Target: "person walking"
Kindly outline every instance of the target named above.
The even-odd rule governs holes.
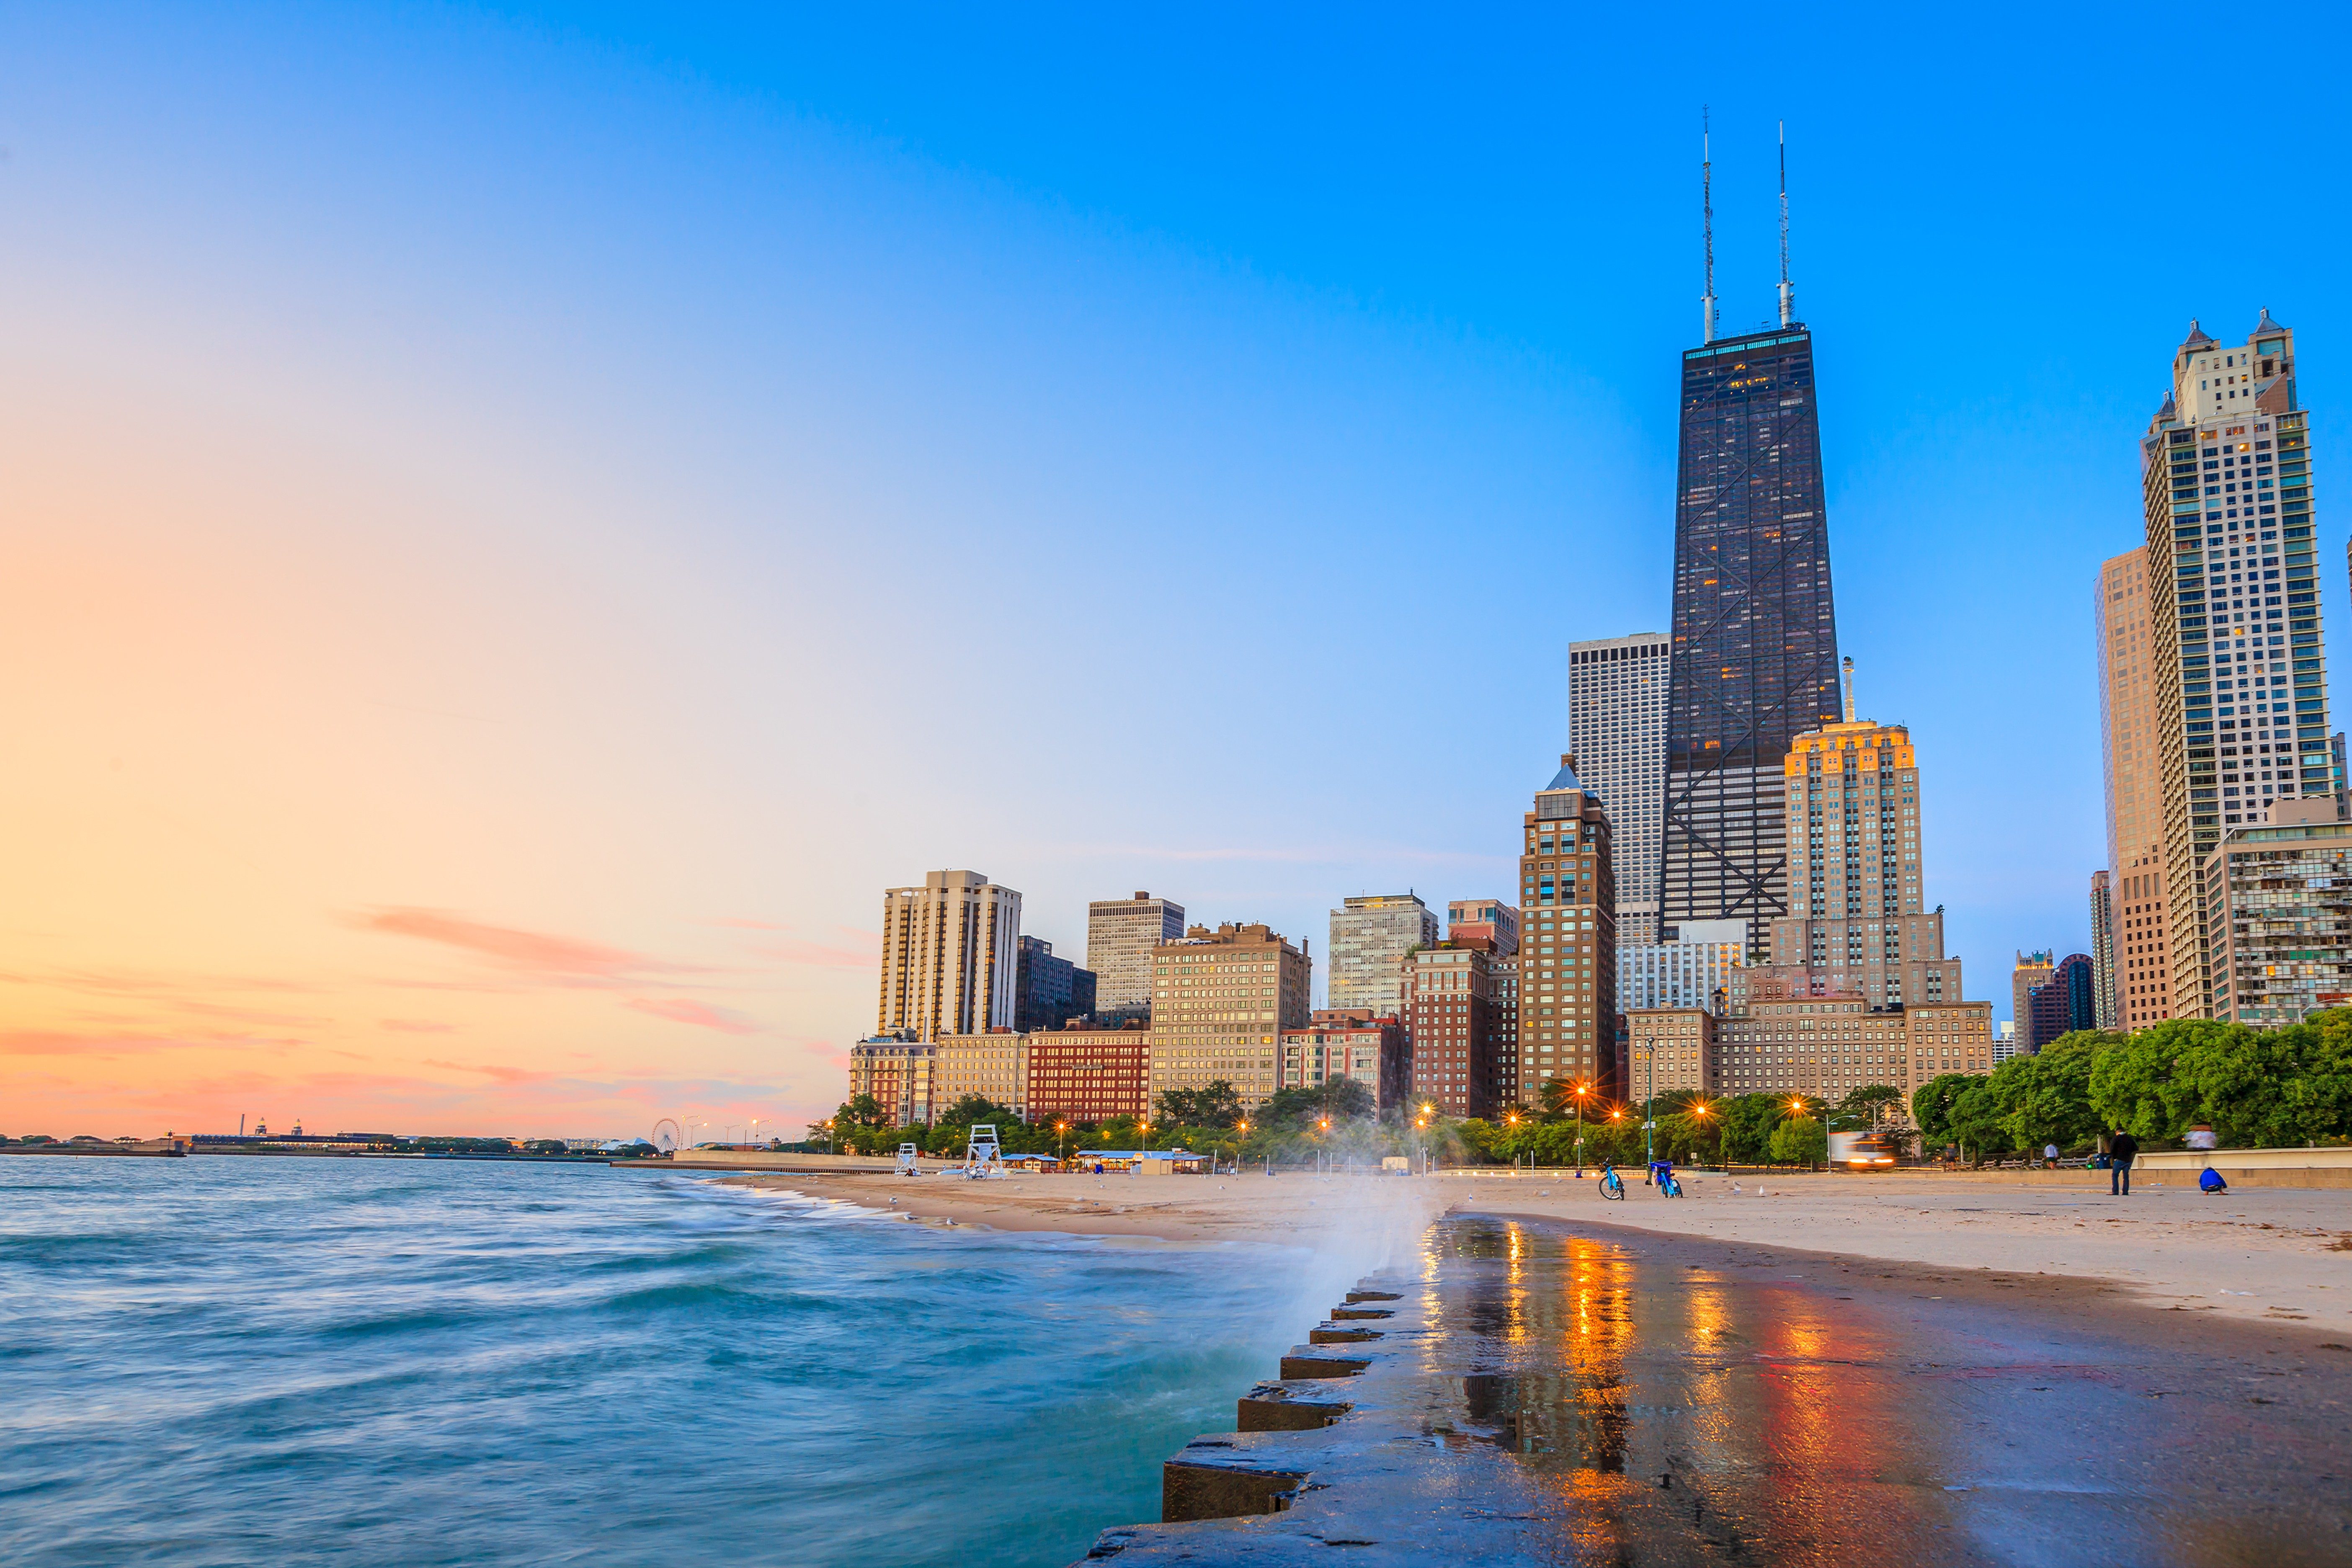
[[[2118,1129],[2112,1133],[2109,1142],[2111,1188],[2111,1195],[2129,1195],[2129,1172],[2137,1152],[2137,1142],[2127,1131]]]

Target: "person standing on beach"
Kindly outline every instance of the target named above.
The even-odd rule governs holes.
[[[2111,1189],[2111,1195],[2129,1195],[2129,1171],[2137,1152],[2137,1142],[2127,1131],[2118,1129],[2112,1133],[2109,1141]]]

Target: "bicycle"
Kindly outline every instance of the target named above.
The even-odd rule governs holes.
[[[1603,1167],[1599,1181],[1600,1196],[1611,1201],[1622,1201],[1625,1196],[1624,1183],[1612,1163]]]
[[[1668,1198],[1679,1198],[1685,1195],[1679,1177],[1668,1173],[1662,1174],[1659,1184],[1662,1195]]]

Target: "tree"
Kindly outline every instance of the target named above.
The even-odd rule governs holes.
[[[1774,1161],[1785,1163],[1819,1163],[1827,1158],[1826,1124],[1817,1117],[1799,1113],[1785,1116],[1773,1130],[1769,1141],[1769,1152]]]
[[[1019,1125],[1019,1118],[1013,1110],[975,1093],[966,1093],[935,1117],[935,1125],[967,1129],[977,1124],[994,1124],[1002,1131],[1008,1125]]]
[[[1952,1131],[1948,1119],[1950,1109],[1960,1094],[1978,1080],[1974,1074],[1940,1074],[1926,1082],[1912,1096],[1912,1116],[1927,1144],[1933,1147],[1951,1141]]]
[[[1555,1114],[1573,1115],[1576,1108],[1578,1082],[1553,1078],[1545,1081],[1538,1090],[1539,1101],[1547,1111]],[[1589,1091],[1589,1086],[1585,1086],[1589,1092],[1583,1097],[1586,1120],[1591,1119],[1597,1103]]]
[[[1198,1089],[1165,1089],[1158,1096],[1157,1115],[1163,1125],[1207,1128],[1231,1128],[1245,1114],[1246,1109],[1232,1081],[1219,1079]]]
[[[2033,1152],[2050,1143],[2068,1149],[2095,1140],[2103,1130],[2090,1100],[2090,1078],[2098,1055],[2126,1044],[2123,1037],[2091,1030],[2073,1031],[2044,1046],[2037,1055],[2014,1057],[1996,1069],[1988,1082],[2003,1131],[2012,1145]]]
[[[1789,1100],[1774,1095],[1748,1094],[1717,1102],[1715,1109],[1721,1126],[1721,1157],[1729,1162],[1761,1163],[1769,1157],[1769,1140],[1773,1129],[1787,1111]]]
[[[1680,1088],[1659,1095],[1654,1104],[1654,1114],[1657,1121],[1655,1148],[1660,1155],[1681,1162],[1698,1154],[1713,1152],[1719,1145],[1723,1131],[1715,1104],[1700,1091]]]
[[[1842,1128],[1874,1129],[1883,1118],[1891,1114],[1899,1118],[1903,1109],[1903,1096],[1900,1089],[1884,1084],[1861,1087],[1850,1092],[1831,1117],[1831,1121]]]
[[[1334,1121],[1368,1119],[1375,1112],[1375,1099],[1368,1088],[1351,1078],[1331,1078],[1322,1086],[1288,1088],[1279,1090],[1258,1109],[1258,1121],[1267,1128],[1303,1128],[1325,1120]]]

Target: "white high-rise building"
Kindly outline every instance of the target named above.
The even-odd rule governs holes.
[[[1660,873],[1665,805],[1664,797],[1671,640],[1664,633],[1642,633],[1616,638],[1573,642],[1570,646],[1570,745],[1578,775],[1602,804],[1610,818],[1616,875],[1616,927],[1619,943],[1654,944],[1659,939]]]
[[[928,873],[924,886],[890,889],[885,894],[877,1035],[891,1036],[907,1030],[924,1041],[1013,1027],[1015,1016],[1021,895],[972,871],[950,869]]]
[[[1181,937],[1185,928],[1185,906],[1139,889],[1127,899],[1092,901],[1088,905],[1087,969],[1096,975],[1096,1011],[1098,1017],[1112,1022],[1150,1016],[1153,994],[1153,954],[1160,944]]]
[[[2235,1005],[2216,944],[2221,911],[2201,902],[2203,889],[2222,885],[2202,871],[2231,829],[2263,826],[2272,808],[2335,791],[2312,497],[2309,411],[2298,401],[2294,335],[2263,311],[2242,344],[2220,343],[2195,325],[2173,355],[2170,391],[2142,439],[2157,773],[2162,793],[2164,931],[2159,956],[2170,966],[2170,1016],[2225,1017]],[[2158,946],[2135,910],[2123,918],[2125,948]]]
[[[1748,921],[1742,921],[1680,922],[1671,942],[1625,945],[1617,947],[1618,1005],[1624,1013],[1660,1008],[1701,1008],[1719,1015],[1726,1010],[1734,971],[1743,965],[1748,943]]]
[[[1367,1009],[1377,1015],[1400,1014],[1403,1005],[1403,960],[1414,948],[1434,946],[1439,940],[1439,922],[1434,913],[1412,892],[1401,895],[1379,895],[1344,898],[1342,909],[1330,910],[1330,975],[1327,1005],[1333,1009]]]

